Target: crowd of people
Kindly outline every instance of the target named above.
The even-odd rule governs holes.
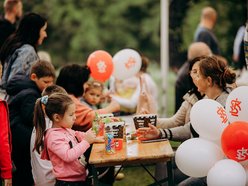
[[[141,54],[142,62],[140,71],[134,76],[124,80],[119,80],[113,77],[109,81],[109,92],[104,91],[108,88],[103,83],[90,79],[90,69],[86,66],[75,64],[63,65],[57,77],[50,56],[43,58],[44,53],[38,53],[37,48],[47,36],[47,20],[43,17],[36,13],[28,13],[22,16],[22,0],[5,0],[4,4],[5,12],[5,17],[0,23],[0,47],[1,73],[0,89],[1,93],[0,106],[0,123],[1,127],[0,138],[0,176],[3,181],[4,186],[32,185],[41,186],[62,186],[66,185],[71,186],[91,185],[91,167],[87,164],[93,142],[104,142],[103,137],[97,137],[92,129],[92,123],[97,113],[102,114],[113,113],[117,116],[136,114],[141,88],[141,78],[146,85],[147,90],[151,96],[155,105],[158,106],[158,88],[147,71],[149,59]],[[217,38],[213,32],[213,28],[217,20],[217,12],[211,7],[207,7],[202,10],[200,22],[196,30],[193,43],[189,46],[187,60],[179,70],[176,83],[176,114],[169,118],[158,118],[157,127],[151,125],[147,128],[142,128],[137,130],[140,136],[147,139],[165,138],[171,140],[182,142],[193,137],[199,136],[191,125],[189,116],[191,108],[198,100],[206,98],[215,100],[224,106],[228,95],[232,89],[238,86],[236,79],[241,74],[234,71],[229,67],[227,61],[222,57]],[[243,73],[247,73],[245,64],[244,51],[239,47],[243,45],[244,27],[240,27],[235,41],[233,58],[239,65],[239,70]],[[180,186],[187,185],[206,185],[206,178],[195,178],[184,175],[175,167],[175,180]],[[114,184],[114,167],[104,167],[97,170],[101,176],[99,181],[110,186]],[[166,173],[166,168],[162,166],[158,171]],[[14,24],[21,17],[19,24]],[[242,83],[247,85],[246,78]],[[143,113],[150,112],[144,109]],[[108,104],[100,104],[104,102]]]

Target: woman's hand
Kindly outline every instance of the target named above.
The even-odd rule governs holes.
[[[145,128],[139,128],[137,131],[137,133],[139,140],[145,140],[154,139],[158,139],[160,134],[159,130],[153,125],[149,124],[149,127]]]

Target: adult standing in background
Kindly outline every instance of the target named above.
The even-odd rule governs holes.
[[[204,56],[202,55],[208,56],[212,55],[211,49],[205,43],[201,42],[197,42],[193,43],[189,46],[188,51],[187,60],[179,70],[177,74],[177,77],[175,87],[175,95],[176,93],[175,100],[175,114],[181,105],[184,100],[183,97],[192,87],[191,88],[190,78],[188,77],[190,62],[193,59],[197,57]]]
[[[46,19],[35,13],[27,13],[22,19],[17,29],[4,43],[0,51],[0,57],[1,63],[3,67],[3,73],[2,80],[0,84],[0,92],[5,95],[6,99],[6,93],[5,89],[8,82],[14,75],[18,73],[28,77],[30,70],[31,65],[39,59],[36,51],[37,45],[41,45],[43,41],[47,36],[46,30],[47,26],[47,22]]]
[[[216,23],[217,18],[217,14],[216,10],[211,7],[206,7],[202,9],[201,18],[200,22],[195,32],[194,39],[195,42],[203,42],[207,44],[210,48],[214,55],[220,55],[220,50],[219,46],[218,41],[213,31],[213,29]]]
[[[5,0],[3,5],[4,7],[4,16],[0,18],[0,49],[6,39],[16,30],[16,21],[21,18],[23,6],[21,0]]]

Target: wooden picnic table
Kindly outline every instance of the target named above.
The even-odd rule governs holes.
[[[156,180],[154,176],[146,169],[145,164],[155,163],[162,162],[167,162],[167,167],[168,175],[167,179],[162,181],[168,181],[170,186],[174,185],[172,166],[171,161],[174,156],[174,152],[168,140],[158,142],[142,143],[138,140],[128,140],[123,142],[123,148],[117,151],[113,154],[107,154],[105,150],[105,143],[99,143],[93,144],[92,150],[90,156],[89,163],[92,165],[93,169],[94,185],[98,185],[98,181],[95,168],[98,167],[112,166],[119,165],[123,166],[130,165],[134,165],[136,164],[141,166],[151,175],[155,182],[155,185],[159,185],[160,181]],[[130,118],[126,118],[126,132],[129,133],[135,131],[134,124]]]

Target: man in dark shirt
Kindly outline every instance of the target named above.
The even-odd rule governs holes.
[[[0,22],[0,47],[2,46],[5,41],[16,29],[15,24],[18,19],[22,16],[22,4],[21,0],[5,0],[4,3],[4,9],[5,13],[3,17],[1,17]]]
[[[220,55],[220,50],[219,46],[218,41],[214,33],[213,34],[213,29],[216,23],[217,17],[217,12],[211,7],[204,7],[201,14],[201,20],[199,25],[196,30],[194,37],[194,41],[197,42],[203,42],[207,44],[210,48],[214,55]]]

